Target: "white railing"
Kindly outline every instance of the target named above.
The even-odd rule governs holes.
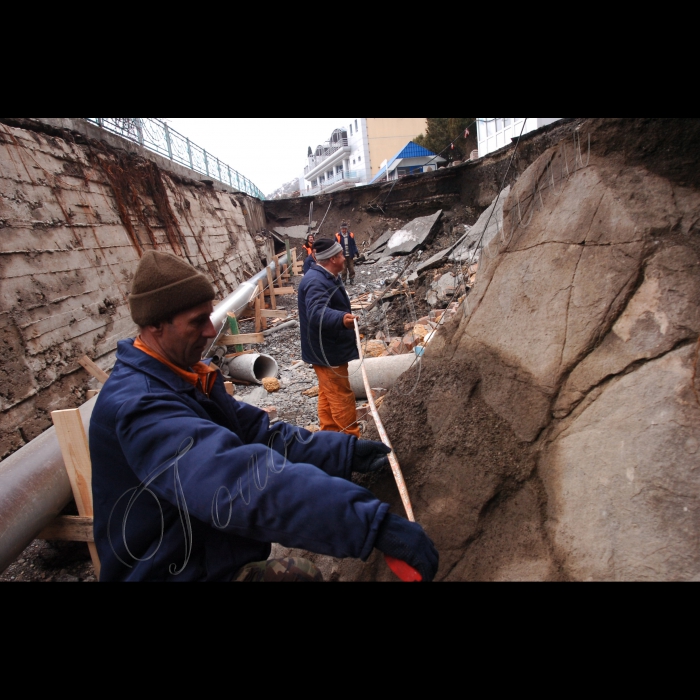
[[[339,150],[348,146],[348,138],[343,138],[331,145],[332,144],[328,143],[322,147],[322,152],[323,153],[309,157],[310,164],[305,167],[304,174],[306,174]]]
[[[320,184],[308,190],[301,192],[301,196],[311,196],[319,193],[327,189],[332,185],[334,185],[343,180],[349,181],[358,180],[360,177],[358,171],[341,171],[329,178],[328,177]]]

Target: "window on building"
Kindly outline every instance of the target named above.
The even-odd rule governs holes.
[[[318,179],[314,179],[311,184],[312,187],[316,187],[318,184]]]
[[[355,130],[358,131],[358,124],[356,119],[355,122]]]
[[[350,136],[354,135],[353,134],[353,128],[351,124],[349,128],[350,130]]]
[[[361,161],[361,156],[358,156],[357,160],[359,161],[357,162]]]
[[[355,158],[354,160],[353,158],[353,164],[357,163],[356,162]]]

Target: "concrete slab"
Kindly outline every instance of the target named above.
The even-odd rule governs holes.
[[[510,191],[509,185],[500,193],[500,197],[495,198],[489,206],[481,215],[476,223],[466,235],[461,243],[453,249],[453,257],[458,261],[463,262],[472,257],[474,253],[473,249],[477,244],[481,238],[483,232],[483,246],[488,245],[498,232],[502,231],[503,221],[503,205]]]
[[[375,252],[388,243],[394,232],[393,230],[389,230],[383,234],[375,241],[371,244],[367,251],[369,253]]]
[[[439,210],[432,215],[417,218],[408,223],[405,227],[397,231],[392,235],[387,244],[386,251],[389,255],[408,254],[415,250],[429,237],[442,213],[442,210]]]
[[[283,237],[289,236],[289,238],[304,240],[310,231],[308,224],[285,227],[274,227],[274,231],[278,234]]]

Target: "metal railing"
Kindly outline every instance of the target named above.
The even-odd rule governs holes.
[[[340,171],[330,178],[326,178],[324,182],[308,190],[301,192],[301,196],[312,196],[343,180],[351,181],[361,179],[357,171]]]
[[[313,164],[307,165],[304,169],[304,174],[307,174],[311,170],[315,169],[321,163],[340,149],[348,147],[348,138],[342,138],[331,145],[328,141],[321,149],[322,153],[309,157],[309,159]]]
[[[189,140],[160,119],[152,118],[86,118],[86,120],[106,130],[137,143],[156,153],[206,176],[263,200],[265,196],[253,183],[235,170]]]

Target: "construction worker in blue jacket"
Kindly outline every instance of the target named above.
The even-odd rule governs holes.
[[[342,248],[345,259],[345,264],[341,276],[344,283],[354,284],[355,274],[354,259],[359,257],[359,252],[354,239],[354,233],[349,231],[347,222],[343,221],[341,225],[340,232],[336,233],[336,239]]]
[[[219,370],[199,360],[207,343],[218,334],[210,319],[215,291],[209,280],[181,258],[149,249],[141,258],[133,279],[129,303],[131,315],[139,330],[138,337],[118,342],[117,361],[96,402],[89,428],[94,514],[94,538],[101,564],[100,581],[322,581],[321,573],[309,560],[297,557],[270,559],[271,543],[337,557],[355,557],[365,561],[374,548],[417,569],[425,582],[433,579],[438,568],[438,553],[421,526],[388,512],[390,506],[350,479],[352,473],[385,469],[389,449],[381,443],[335,432],[310,432],[283,422],[271,426],[266,412],[228,396]]]

